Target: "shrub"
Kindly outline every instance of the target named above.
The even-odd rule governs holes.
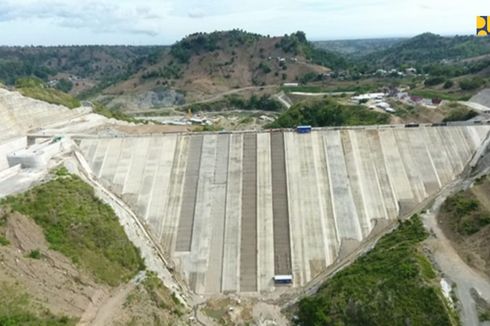
[[[1,246],[5,246],[10,244],[9,240],[7,239],[2,235],[0,235],[0,244]]]
[[[431,77],[425,80],[424,83],[425,86],[432,86],[440,84],[444,82],[445,82],[445,78],[440,76],[434,76],[436,77]]]
[[[484,84],[484,80],[480,78],[476,77],[475,77],[471,79],[464,79],[459,82],[459,85],[462,90],[472,90],[476,89],[480,87]]]
[[[448,89],[452,87],[453,87],[454,83],[452,80],[448,80],[444,83],[443,87],[444,89]]]
[[[29,258],[36,259],[40,259],[42,255],[41,254],[40,250],[36,249],[37,250],[31,250],[28,255]]]

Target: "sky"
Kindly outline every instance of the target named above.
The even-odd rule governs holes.
[[[474,34],[476,16],[490,14],[490,2],[486,0],[449,1],[445,0],[243,0],[45,0],[0,0],[0,45],[75,45],[98,44],[153,45],[168,45],[194,32],[208,32],[238,28],[251,32],[274,36],[278,36],[300,30],[304,31],[310,40],[322,40],[391,37],[409,37],[425,32],[431,32],[443,35]]]

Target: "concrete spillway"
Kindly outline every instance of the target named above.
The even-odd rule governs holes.
[[[461,173],[490,130],[490,126],[452,126],[442,127],[319,130],[306,135],[290,132],[211,134],[175,134],[151,137],[82,139],[80,147],[93,172],[104,184],[128,203],[148,228],[196,293],[269,291],[274,289],[273,275],[292,274],[294,286],[304,285],[334,263],[347,244],[351,247],[357,245],[370,234],[378,221],[391,220],[407,213]]]

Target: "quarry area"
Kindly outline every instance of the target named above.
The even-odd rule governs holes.
[[[490,124],[481,123],[389,125],[362,127],[315,128],[304,135],[288,128],[260,131],[210,132],[190,133],[176,129],[171,132],[158,126],[142,126],[106,118],[92,113],[90,106],[72,110],[27,98],[0,88],[0,198],[24,191],[44,180],[50,168],[62,164],[95,188],[98,196],[115,210],[130,240],[140,249],[148,269],[155,272],[178,299],[190,306],[210,300],[241,300],[235,298],[287,301],[317,288],[323,279],[373,246],[374,241],[395,227],[397,222],[421,210],[468,167],[478,161],[489,141]],[[280,320],[280,313],[261,302],[253,313]],[[89,305],[85,298],[79,305]],[[199,311],[189,318],[199,318]]]

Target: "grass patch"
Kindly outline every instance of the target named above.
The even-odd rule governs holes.
[[[459,93],[452,93],[431,89],[415,89],[410,91],[410,94],[415,96],[419,96],[425,98],[434,99],[439,99],[453,101],[464,101],[468,100],[472,96]]]
[[[4,283],[0,283],[0,325],[5,326],[24,325],[41,326],[76,325],[76,320],[63,316],[56,316],[54,315],[46,309],[35,309],[32,304],[28,295],[22,292],[16,287]]]
[[[335,275],[321,287],[317,294],[300,301],[298,305],[298,323],[302,325],[449,325],[455,324],[439,289],[425,279],[433,278],[434,272],[428,261],[421,258],[418,244],[428,236],[419,217],[415,216],[409,220],[402,223],[398,229],[380,239],[374,249],[360,258],[350,266]]]
[[[490,214],[469,191],[462,191],[446,199],[441,208],[441,213],[446,216],[447,216],[448,222],[452,230],[462,236],[466,236],[474,234],[490,224]]]
[[[96,197],[92,188],[76,176],[61,172],[64,176],[56,178],[44,184],[37,186],[25,193],[4,199],[0,204],[10,206],[13,210],[33,218],[37,224],[41,226],[45,236],[52,249],[61,252],[75,263],[89,272],[99,281],[114,286],[128,280],[145,267],[138,251],[128,239],[113,210]]]
[[[24,96],[36,99],[52,104],[62,105],[71,109],[76,108],[81,106],[80,101],[72,96],[61,91],[47,86],[41,80],[34,78],[21,78],[16,81],[16,89]]]
[[[0,244],[1,246],[5,246],[10,244],[9,240],[4,237],[6,236],[0,235]]]
[[[458,121],[465,121],[470,119],[478,115],[478,113],[470,109],[459,107],[455,107],[450,109],[449,113],[447,115],[443,120],[443,122]]]
[[[93,102],[94,108],[93,112],[111,119],[115,119],[125,121],[132,123],[137,123],[142,124],[142,121],[139,121],[128,115],[123,113],[116,109],[110,109],[103,105],[97,102],[95,102],[94,104]]]
[[[372,111],[362,106],[350,106],[342,105],[331,99],[324,99],[319,101],[306,101],[296,104],[282,114],[273,122],[267,125],[266,128],[292,128],[301,125],[310,125],[316,127],[355,125],[365,125],[384,124],[389,123],[389,114]]]
[[[32,259],[41,259],[42,255],[40,251],[41,250],[35,249],[37,250],[31,250],[27,256],[28,257]]]

